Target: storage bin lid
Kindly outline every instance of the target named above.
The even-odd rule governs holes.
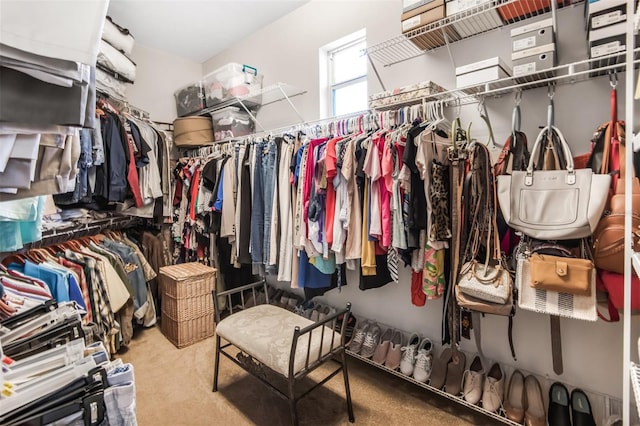
[[[160,268],[160,275],[164,275],[177,281],[182,281],[187,279],[191,279],[197,276],[208,275],[215,273],[216,269],[207,266],[197,262],[190,263],[185,263],[167,266]]]

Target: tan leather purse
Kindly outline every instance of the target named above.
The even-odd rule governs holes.
[[[571,258],[533,253],[529,259],[531,279],[530,285],[534,288],[584,296],[589,296],[591,293],[592,274],[595,273],[593,262],[587,259]]]

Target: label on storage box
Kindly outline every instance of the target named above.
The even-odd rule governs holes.
[[[621,21],[626,20],[626,14],[623,14],[621,10],[617,10],[599,16],[593,17],[592,22],[592,28],[595,29],[616,23]]]
[[[591,50],[591,57],[593,58],[615,53],[626,49],[626,45],[621,45],[619,41],[615,41],[601,45],[592,47]]]
[[[513,42],[513,51],[517,51],[522,50],[536,46],[536,38],[537,37],[533,36],[532,37],[528,37],[523,39],[517,40]]]
[[[420,15],[411,18],[403,21],[402,24],[402,31],[405,32],[415,27],[419,26],[421,22]]]
[[[535,61],[530,63],[524,64],[516,66],[513,69],[513,75],[514,77],[518,77],[530,74],[536,72],[536,65]]]

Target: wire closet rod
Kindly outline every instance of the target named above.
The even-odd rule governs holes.
[[[218,141],[214,141],[213,144],[220,144],[247,139],[256,138],[266,135],[282,133],[288,130],[299,130],[315,126],[322,124],[335,122],[368,115],[375,115],[377,112],[370,110],[363,110],[357,112],[310,121],[301,122],[268,130],[253,133],[248,135],[226,138]]]

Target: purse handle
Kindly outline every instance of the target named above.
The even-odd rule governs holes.
[[[545,139],[545,136],[550,137],[552,132],[555,132],[558,136],[564,153],[567,166],[566,167],[567,173],[566,183],[570,185],[575,184],[575,174],[573,158],[569,146],[560,130],[552,125],[542,129],[537,138],[532,149],[526,172],[525,181],[525,186],[531,186],[533,182],[534,161],[537,156],[542,144],[543,139]]]

